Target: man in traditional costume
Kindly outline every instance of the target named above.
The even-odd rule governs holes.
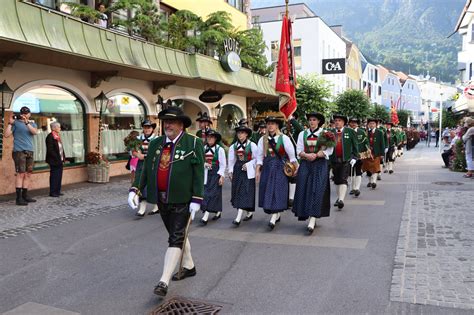
[[[255,208],[255,195],[256,191],[255,178],[255,171],[258,149],[256,144],[249,139],[252,134],[252,130],[246,126],[242,125],[235,128],[237,139],[229,148],[228,167],[229,176],[232,182],[231,195],[231,205],[238,210],[237,215],[233,222],[234,225],[239,226],[242,220],[242,216],[245,214],[243,221],[247,221],[252,219]]]
[[[368,174],[369,178],[369,183],[368,187],[375,189],[377,185],[377,174],[381,172],[380,163],[380,158],[384,155],[385,147],[385,141],[383,133],[377,127],[377,119],[369,118],[367,121],[368,125],[367,132],[367,136],[370,150],[371,158],[365,159],[363,161],[362,170]]]
[[[335,148],[331,157],[331,164],[333,171],[334,177],[333,179],[336,186],[337,199],[334,205],[340,210],[344,207],[344,200],[347,190],[350,167],[354,167],[355,164],[359,156],[357,141],[357,136],[354,130],[345,126],[347,123],[347,117],[343,115],[337,114],[332,116],[336,127],[332,130],[335,136],[336,144]]]
[[[386,135],[385,133],[386,138],[385,159],[385,160],[389,174],[393,174],[393,165],[395,160],[395,156],[396,146],[398,142],[397,136],[395,130],[392,129],[393,125],[393,123],[389,121],[385,122],[386,128]]]
[[[165,134],[150,143],[149,148],[149,153],[145,159],[141,177],[137,176],[130,190],[128,202],[132,208],[136,208],[138,204],[138,195],[143,192],[146,186],[148,202],[157,203],[160,210],[160,214],[169,235],[168,242],[169,246],[165,255],[163,271],[161,278],[154,290],[155,295],[163,296],[167,295],[169,283],[181,257],[183,268],[172,277],[174,281],[181,280],[195,275],[196,271],[192,257],[190,243],[185,235],[190,222],[200,208],[203,199],[204,165],[204,153],[202,141],[198,138],[187,133],[185,129],[191,125],[191,119],[183,113],[182,109],[175,107],[170,107],[158,113],[158,118],[163,121]]]
[[[144,161],[148,153],[148,148],[151,142],[152,141],[157,138],[155,131],[157,125],[149,120],[144,120],[141,125],[143,130],[141,135],[136,138],[141,142],[139,150],[132,151],[132,156],[138,158],[138,162],[136,168],[135,176],[138,177],[140,176],[144,163]],[[138,210],[136,213],[137,216],[143,217],[145,214],[147,206],[146,189],[145,189],[143,194],[139,198],[140,204],[139,202]],[[149,213],[150,216],[159,212],[157,204],[155,202],[152,209]]]
[[[384,137],[384,139],[385,147],[384,152],[387,147],[386,136],[386,129],[384,126],[384,121],[381,119],[377,119],[377,129],[381,131]],[[387,162],[385,159],[385,153],[384,156],[381,157],[380,162],[380,163],[384,169],[386,168],[386,164]],[[377,176],[377,180],[382,180],[381,173],[383,172],[379,172]],[[371,187],[370,182],[369,182],[367,186],[367,187]]]
[[[199,129],[196,133],[196,137],[201,138],[204,144],[206,141],[206,132],[211,128],[210,125],[212,125],[212,121],[210,117],[208,116],[207,112],[199,112],[198,114],[198,118],[195,120],[199,122]]]
[[[319,113],[313,112],[306,115],[309,124],[309,128],[301,132],[298,137],[297,146],[297,153],[301,162],[297,175],[295,199],[293,205],[292,212],[297,216],[299,221],[304,221],[309,218],[307,229],[308,234],[312,234],[316,225],[316,218],[328,217],[330,213],[330,186],[328,160],[332,153],[335,145],[334,138],[332,133],[321,128],[325,121],[325,117]]]
[[[259,207],[263,208],[265,213],[272,215],[268,225],[271,231],[274,229],[276,223],[280,221],[280,216],[282,212],[288,209],[289,188],[289,179],[285,174],[284,170],[286,162],[290,162],[295,170],[298,164],[295,154],[295,150],[289,137],[281,133],[280,129],[283,125],[283,119],[279,117],[271,116],[266,118],[267,134],[259,140],[257,157],[256,180],[259,184]]]
[[[223,206],[222,205],[222,187],[224,183],[225,175],[227,164],[226,156],[224,148],[218,144],[221,140],[221,136],[216,130],[210,129],[206,132],[207,138],[204,148],[204,157],[205,161],[204,168],[204,199],[201,208],[204,214],[200,222],[205,226],[208,222],[209,214],[214,213],[213,221],[220,219]]]
[[[351,188],[350,194],[356,197],[360,196],[360,188],[362,180],[362,160],[360,155],[355,164],[354,167],[351,167],[350,175],[352,179]],[[366,153],[368,150],[367,135],[365,130],[359,127],[360,119],[353,117],[349,119],[349,126],[355,131],[357,138],[358,147],[359,153]]]

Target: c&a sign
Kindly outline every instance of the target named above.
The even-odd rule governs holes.
[[[346,63],[345,58],[338,58],[336,59],[323,59],[322,62],[322,74],[344,74],[345,72],[345,65]]]

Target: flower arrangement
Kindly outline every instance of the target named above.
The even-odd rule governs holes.
[[[110,163],[108,161],[101,153],[97,152],[90,152],[86,154],[85,160],[86,164],[95,165],[102,165]]]
[[[318,138],[318,145],[321,147],[331,148],[336,146],[336,141],[334,133],[330,131],[323,131]]]

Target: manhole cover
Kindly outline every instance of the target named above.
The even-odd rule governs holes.
[[[450,186],[448,185],[456,186],[463,185],[463,183],[459,182],[444,181],[441,181],[437,182],[433,182],[433,184],[437,185],[441,185]]]
[[[191,300],[179,297],[174,297],[162,304],[150,313],[151,315],[158,314],[167,314],[171,315],[180,314],[218,314],[222,309],[225,305],[219,305],[203,301],[195,300]]]

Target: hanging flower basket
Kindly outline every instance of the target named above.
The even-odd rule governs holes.
[[[110,178],[109,174],[110,164],[100,153],[96,152],[89,152],[86,156],[87,169],[88,177],[88,182],[97,183],[108,183]]]

